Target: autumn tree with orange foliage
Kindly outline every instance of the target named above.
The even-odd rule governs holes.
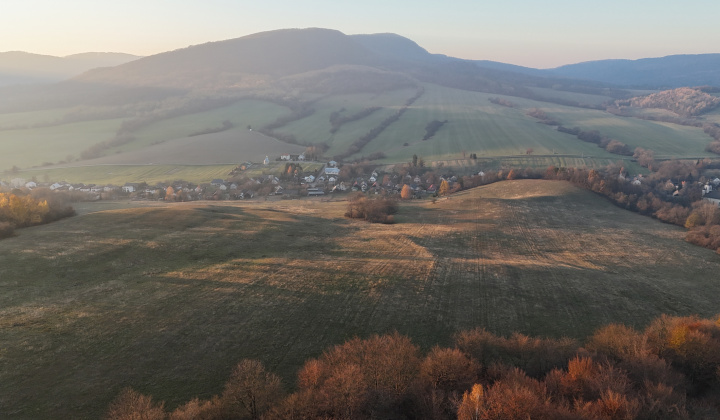
[[[411,199],[413,196],[413,192],[410,186],[406,184],[404,184],[401,191],[401,198],[404,199]]]

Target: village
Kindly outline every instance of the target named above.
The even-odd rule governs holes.
[[[206,183],[197,183],[181,180],[154,183],[140,182],[127,182],[122,185],[74,183],[59,181],[40,182],[35,179],[13,178],[8,182],[0,181],[0,188],[32,190],[36,188],[47,188],[52,191],[78,194],[78,199],[85,201],[122,199],[179,201],[268,199],[331,196],[351,192],[385,195],[399,195],[406,184],[411,189],[413,199],[437,195],[439,186],[445,182],[449,191],[458,187],[458,176],[450,172],[439,175],[427,168],[414,166],[410,163],[382,169],[362,164],[340,164],[335,161],[306,161],[303,154],[297,155],[283,154],[272,160],[268,155],[262,163],[244,162],[238,165],[223,179],[218,178]],[[305,163],[317,169],[311,170],[302,169]],[[484,177],[484,172],[478,171],[472,175]]]

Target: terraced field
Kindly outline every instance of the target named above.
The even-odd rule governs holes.
[[[398,330],[425,348],[448,343],[454,331],[481,326],[504,335],[514,330],[537,335],[584,337],[601,324],[620,321],[639,328],[661,313],[710,317],[718,312],[720,256],[710,251],[683,242],[683,230],[617,208],[599,197],[560,181],[507,181],[455,194],[444,200],[403,202],[395,225],[378,225],[344,219],[343,201],[291,200],[232,203],[152,203],[151,207],[125,208],[133,203],[85,204],[79,216],[49,225],[21,230],[18,236],[0,242],[0,418],[98,418],[111,400],[125,385],[167,401],[168,407],[219,392],[235,363],[244,357],[258,358],[290,384],[303,361],[348,338]]]

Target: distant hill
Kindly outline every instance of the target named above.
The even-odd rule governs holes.
[[[705,85],[720,86],[720,54],[700,54],[696,55],[674,55],[658,58],[649,58],[634,60],[600,60],[568,65],[545,71],[547,75],[551,75],[579,79],[591,80],[626,87],[635,87],[655,89]]]
[[[121,53],[102,53],[94,52],[77,54],[63,57],[35,54],[24,52],[14,51],[0,53],[0,86],[4,86],[20,84],[51,83],[62,81],[79,75],[91,69],[102,67],[112,67],[138,59],[138,56]]]

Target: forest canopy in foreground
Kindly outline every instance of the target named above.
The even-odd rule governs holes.
[[[308,360],[297,374],[297,391],[285,396],[280,378],[269,372],[256,360],[243,360],[235,367],[221,394],[206,400],[194,399],[166,414],[161,403],[127,388],[110,405],[106,418],[113,420],[136,418],[159,419],[259,419],[458,419],[462,420],[499,419],[664,419],[717,418],[720,414],[720,320],[662,316],[641,332],[616,323],[600,328],[581,347],[575,340],[534,338],[517,333],[507,337],[497,336],[481,328],[455,334],[453,348],[434,347],[423,356],[409,338],[398,334],[376,336],[363,340],[357,338],[326,350],[319,358]]]

